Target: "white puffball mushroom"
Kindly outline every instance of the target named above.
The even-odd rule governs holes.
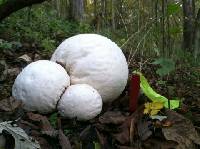
[[[58,103],[57,109],[61,116],[68,118],[76,118],[79,120],[89,120],[97,116],[101,112],[102,108],[102,99],[100,95],[94,88],[89,85],[85,84],[75,84],[77,85],[72,85],[68,87],[64,94],[62,96]]]
[[[128,76],[128,67],[125,56],[120,48],[113,42],[109,39],[100,35],[94,34],[81,34],[74,36],[67,39],[60,44],[52,56],[51,60],[63,64],[70,76],[71,84],[89,84],[97,90],[101,96],[104,102],[110,102],[117,98],[121,94],[125,87],[127,82]]]
[[[40,61],[33,62],[25,67],[22,71],[17,77],[12,88],[12,95],[15,99],[20,100],[21,100],[24,105],[24,109],[28,111],[37,111],[41,113],[48,113],[54,111],[56,107],[58,101],[65,90],[70,84],[70,79],[65,69],[60,65],[54,62],[46,60],[38,60]]]

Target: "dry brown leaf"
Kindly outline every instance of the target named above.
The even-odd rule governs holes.
[[[39,142],[41,149],[55,149],[49,144],[51,143],[44,138],[42,137],[37,137],[39,136],[33,138],[35,139]]]
[[[28,63],[31,63],[32,61],[31,57],[29,55],[25,54],[17,58],[20,60],[24,61]]]
[[[105,113],[101,116],[99,118],[100,123],[105,124],[117,124],[115,125],[121,124],[125,121],[126,117],[123,115],[122,114],[120,111],[109,111]]]
[[[189,119],[187,119],[181,115],[171,110],[167,110],[166,112],[169,121],[173,122],[173,125],[170,127],[161,128],[164,135],[167,140],[171,140],[177,142],[178,144],[179,145],[175,148],[178,149],[196,149],[196,145],[200,145],[200,138],[192,123]]]
[[[51,125],[47,117],[45,116],[39,115],[41,114],[36,114],[29,112],[28,114],[27,112],[27,117],[28,115],[29,120],[39,123],[39,126],[40,124],[42,134],[46,134],[47,135],[52,136],[52,137],[57,135],[57,131],[55,131],[53,127]]]
[[[103,149],[104,148],[107,149],[105,148],[110,148],[109,145],[107,138],[95,128],[95,129],[97,136],[99,142]]]
[[[20,72],[21,71],[19,67],[17,67],[15,68],[7,69],[3,71],[3,75],[7,77],[7,76],[12,77],[16,77]]]
[[[128,146],[117,146],[118,149],[139,149],[137,148],[136,148]]]
[[[18,108],[22,106],[22,102],[18,100],[16,100],[12,97],[11,97],[7,99],[0,100],[0,111],[9,112],[13,112]]]
[[[143,143],[143,147],[146,149],[175,149],[177,145],[178,144],[174,141],[165,141],[164,139],[156,138],[152,138],[147,140]]]
[[[127,118],[125,122],[119,127],[120,132],[118,133],[113,134],[113,136],[119,143],[124,145],[129,143],[130,141],[130,128],[131,122],[130,118]]]
[[[61,129],[58,131],[58,136],[60,145],[62,149],[72,149],[72,147],[69,141],[68,137],[66,137]]]
[[[149,128],[149,125],[152,123],[149,121],[144,121],[140,119],[138,122],[137,126],[138,130],[138,134],[141,140],[143,141],[149,138],[152,134],[152,132]]]

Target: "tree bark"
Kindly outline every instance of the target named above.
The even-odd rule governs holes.
[[[111,5],[111,11],[112,17],[111,15],[112,21],[112,28],[114,31],[116,27],[115,22],[115,0],[111,0],[112,4]]]
[[[101,31],[100,30],[101,23],[102,19],[101,15],[98,11],[98,4],[97,0],[94,0],[94,13],[93,11],[94,15],[93,24],[95,27],[97,32]]]
[[[12,13],[17,11],[25,7],[30,6],[34,4],[36,4],[44,2],[46,0],[9,0],[5,2],[0,5],[0,22],[7,17],[12,14]]]
[[[194,44],[194,36],[195,32],[194,34],[195,28],[195,1],[193,0],[183,0],[183,46],[184,50],[186,50],[192,52],[194,48],[193,46]]]
[[[53,0],[52,2],[52,6],[54,6],[56,8],[58,16],[64,19],[68,19],[69,17],[69,11],[68,13],[69,7],[69,1],[67,0]]]
[[[84,0],[70,0],[70,19],[74,21],[81,22],[84,18]]]
[[[200,8],[199,8],[196,19],[195,24],[195,32],[194,43],[195,41],[194,48],[194,56],[196,60],[197,58],[200,53]]]

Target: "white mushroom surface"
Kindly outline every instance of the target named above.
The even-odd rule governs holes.
[[[75,84],[77,85],[73,85],[69,86],[59,101],[58,104],[57,108],[61,116],[68,118],[76,118],[79,120],[87,120],[91,119],[95,117],[101,112],[102,108],[102,99],[100,95],[94,88],[89,85],[85,84]]]
[[[70,79],[65,69],[60,65],[54,62],[46,60],[40,60],[27,65],[17,77],[14,83],[12,90],[12,94],[15,99],[20,100],[23,102],[24,106],[25,109],[29,111],[37,111],[41,113],[48,113],[54,111],[56,107],[58,101],[65,90],[70,84]]]
[[[97,90],[101,96],[104,102],[110,102],[117,98],[121,94],[125,87],[127,82],[128,76],[128,68],[126,60],[124,55],[121,49],[113,42],[109,39],[100,35],[94,34],[80,34],[75,36],[74,36],[67,39],[61,43],[52,56],[51,60],[60,63],[65,66],[66,69],[70,76],[71,84],[89,84]]]

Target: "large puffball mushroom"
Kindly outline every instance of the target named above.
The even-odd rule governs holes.
[[[89,84],[97,90],[101,96],[104,102],[110,102],[117,98],[121,93],[124,89],[126,85],[128,77],[128,68],[126,60],[124,55],[121,49],[113,42],[109,39],[100,35],[94,34],[80,34],[67,39],[61,43],[52,56],[51,60],[60,63],[65,66],[66,69],[70,76],[71,84]]]
[[[102,108],[102,99],[100,95],[94,88],[89,85],[85,84],[75,84],[77,85],[73,85],[69,86],[59,101],[58,104],[57,108],[61,116],[68,118],[76,118],[79,120],[89,120],[97,116],[101,112]]]
[[[12,95],[15,99],[20,100],[22,101],[24,105],[24,109],[28,111],[37,111],[41,113],[48,113],[53,111],[56,107],[58,101],[65,90],[70,84],[70,79],[65,69],[60,65],[54,62],[46,60],[40,60],[27,65],[17,77],[12,88]]]

